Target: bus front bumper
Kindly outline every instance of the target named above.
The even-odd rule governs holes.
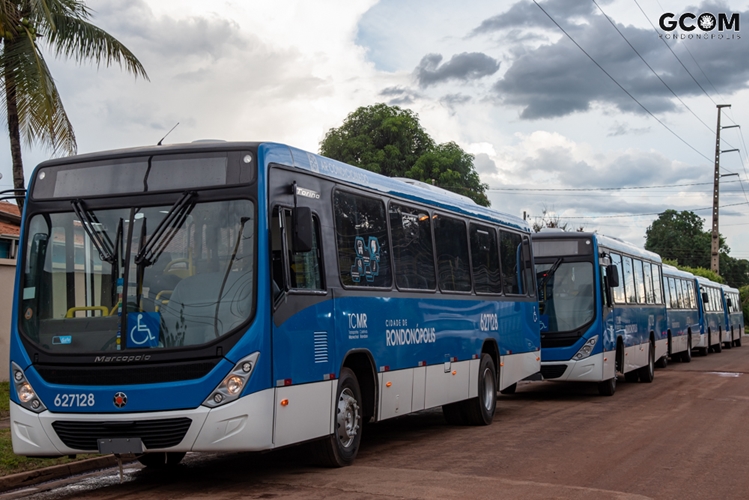
[[[195,409],[142,413],[94,414],[53,413],[47,410],[39,414],[31,412],[11,401],[10,406],[10,426],[14,453],[24,456],[49,456],[88,453],[98,453],[98,449],[76,449],[65,444],[53,427],[54,422],[74,422],[79,426],[83,423],[99,424],[104,423],[112,427],[133,422],[188,418],[191,422],[184,436],[178,444],[165,448],[150,448],[143,450],[149,452],[155,451],[184,452],[259,451],[273,448],[273,421],[274,389],[267,389],[244,397],[220,407],[212,409],[201,406]],[[77,432],[84,438],[96,439],[95,431],[86,436],[85,424]]]
[[[560,381],[598,382],[603,380],[607,380],[614,377],[615,373],[615,351],[610,351],[589,356],[589,357],[579,361],[570,360],[568,361],[553,361],[541,363],[541,372],[545,380]]]

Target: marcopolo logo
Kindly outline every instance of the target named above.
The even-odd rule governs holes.
[[[672,39],[740,39],[740,17],[739,13],[720,13],[716,15],[706,12],[699,14],[688,12],[678,15],[667,11],[659,17],[659,26],[666,34],[660,34],[661,38]],[[677,28],[683,32],[679,34],[673,33]]]

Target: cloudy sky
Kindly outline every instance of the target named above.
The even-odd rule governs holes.
[[[428,133],[438,142],[454,141],[473,154],[493,207],[518,215],[540,216],[544,209],[572,225],[620,237],[642,246],[646,227],[665,209],[696,210],[709,229],[717,104],[733,104],[723,115],[723,124],[747,127],[742,136],[737,128],[722,130],[723,150],[739,148],[742,152],[722,154],[723,174],[739,173],[723,179],[721,193],[721,228],[735,257],[749,258],[749,163],[745,141],[749,134],[749,1],[687,3],[675,0],[540,0],[474,0],[467,2],[440,0],[199,1],[191,0],[90,0],[95,23],[123,41],[140,59],[150,76],[150,83],[122,73],[118,68],[100,68],[47,58],[77,134],[79,153],[156,143],[176,122],[180,123],[165,142],[177,143],[209,138],[280,141],[316,152],[325,133],[358,107],[383,102],[415,110]],[[741,30],[675,30],[662,39],[658,19],[664,13],[739,13]],[[6,136],[0,133],[0,188],[10,188],[11,170]],[[27,174],[52,152],[24,148]]]

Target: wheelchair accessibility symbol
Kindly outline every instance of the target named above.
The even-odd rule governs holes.
[[[160,313],[140,312],[138,313],[128,313],[128,321],[129,331],[127,339],[127,343],[129,348],[142,347],[155,347],[159,345]]]

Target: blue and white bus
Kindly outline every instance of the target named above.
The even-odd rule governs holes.
[[[725,313],[725,336],[724,334],[725,347],[730,348],[733,346],[740,347],[742,335],[744,334],[744,318],[741,303],[739,290],[726,285],[722,285],[723,305]]]
[[[49,456],[92,452],[136,455],[149,467],[178,463],[187,451],[265,451],[309,440],[323,462],[334,467],[350,464],[358,451],[363,422],[382,420],[441,405],[449,423],[490,424],[496,410],[496,392],[540,371],[540,339],[529,225],[519,218],[477,205],[464,197],[395,180],[284,145],[268,143],[229,143],[217,141],[86,154],[42,163],[33,173],[25,205],[11,336],[11,424],[14,452],[24,456]]]
[[[614,395],[618,373],[622,373],[628,381],[652,382],[654,375],[654,365],[657,360],[667,355],[668,343],[665,321],[665,308],[661,284],[661,258],[656,254],[638,248],[621,240],[593,233],[542,231],[532,236],[541,315],[542,375],[546,380],[597,382],[600,394]]]
[[[701,356],[706,356],[709,351],[721,353],[723,344],[723,332],[726,324],[723,304],[722,291],[722,285],[706,278],[699,276],[695,276],[695,283],[699,290],[698,297],[698,305],[700,316],[700,330],[704,337],[704,342],[698,346],[699,350]]]
[[[678,359],[683,362],[691,362],[692,348],[703,344],[705,335],[700,332],[700,326],[697,296],[695,290],[695,276],[690,273],[663,263],[662,269],[667,321],[668,353],[672,360]],[[660,366],[665,367],[663,361]]]

